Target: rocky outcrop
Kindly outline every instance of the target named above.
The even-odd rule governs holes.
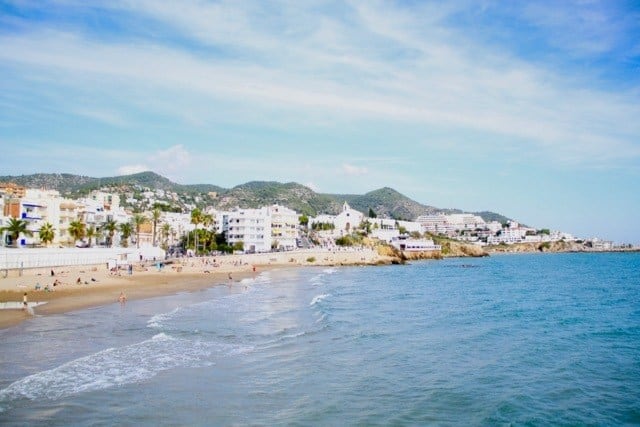
[[[437,242],[442,246],[442,253],[443,257],[484,257],[490,255],[481,247],[476,245],[459,242],[451,240]]]
[[[553,242],[523,243],[512,244],[508,245],[504,244],[484,247],[490,253],[520,253],[543,252],[594,252],[593,248],[589,247],[582,243],[561,241],[557,241]]]

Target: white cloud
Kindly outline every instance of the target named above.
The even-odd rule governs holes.
[[[212,121],[242,123],[247,115],[267,126],[298,126],[301,116],[324,126],[337,126],[357,120],[442,127],[453,133],[463,131],[499,135],[503,151],[510,146],[543,153],[546,158],[559,164],[608,165],[640,156],[637,144],[640,110],[635,95],[589,88],[571,73],[531,64],[469,39],[462,32],[445,24],[460,5],[424,5],[428,13],[405,10],[384,2],[346,4],[354,10],[341,16],[315,13],[293,2],[274,15],[264,3],[206,3],[188,0],[177,5],[148,1],[140,2],[106,3],[102,6],[151,17],[167,28],[206,46],[214,46],[227,54],[221,57],[191,53],[188,49],[125,39],[123,43],[98,41],[55,30],[0,36],[0,63],[47,76],[53,83],[90,92],[97,79],[114,93],[124,93],[119,101],[142,113],[174,118],[203,126]],[[182,157],[153,157],[154,169],[175,173],[189,164],[188,153]],[[100,111],[85,111],[85,115],[107,122],[118,123],[119,117]],[[482,153],[483,145],[470,147]]]
[[[181,143],[168,148],[148,153],[139,151],[135,152],[131,151],[126,153],[126,157],[135,158],[142,161],[139,163],[118,167],[117,175],[128,175],[152,170],[163,176],[173,180],[180,180],[184,175],[185,170],[190,166],[191,160],[191,156]]]
[[[181,172],[181,171],[189,166],[191,162],[191,155],[182,144],[176,145],[164,150],[160,150],[150,155],[149,159],[150,163],[154,166],[154,170],[167,175],[174,175]]]
[[[117,175],[129,175],[148,171],[151,169],[147,166],[142,164],[136,164],[134,165],[126,165],[122,166],[117,169]]]
[[[342,170],[344,174],[352,176],[358,176],[367,174],[368,172],[367,168],[353,165],[345,163],[346,164],[342,164]]]
[[[127,123],[125,119],[117,112],[97,109],[82,109],[75,112],[77,115],[89,118],[106,124],[118,127],[124,127]]]

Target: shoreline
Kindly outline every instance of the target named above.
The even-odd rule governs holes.
[[[22,302],[25,292],[30,303],[47,302],[34,308],[32,314],[39,316],[64,313],[118,302],[119,292],[124,292],[128,301],[175,294],[181,292],[193,292],[223,284],[237,284],[241,279],[253,277],[271,269],[307,266],[347,266],[392,264],[394,257],[378,254],[375,250],[365,249],[360,250],[320,250],[182,258],[168,261],[160,270],[154,262],[135,263],[131,276],[125,268],[116,274],[109,271],[105,265],[58,267],[53,268],[54,276],[50,267],[27,270],[4,278],[0,275],[0,302]],[[21,309],[0,309],[0,329],[4,329],[18,324],[33,317],[28,311]],[[37,283],[41,289],[36,290]],[[55,280],[59,283],[54,287]]]

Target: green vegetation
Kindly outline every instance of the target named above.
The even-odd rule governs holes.
[[[386,187],[361,195],[345,194],[319,194],[305,186],[293,182],[283,183],[264,181],[253,181],[228,189],[209,184],[181,185],[173,182],[153,172],[145,172],[124,176],[97,178],[67,174],[39,174],[19,176],[0,176],[1,182],[11,182],[31,188],[51,188],[73,197],[89,194],[91,190],[100,190],[132,196],[138,201],[129,205],[123,197],[120,206],[130,206],[138,213],[157,208],[164,212],[183,212],[191,209],[188,205],[196,205],[200,210],[210,205],[219,210],[229,209],[237,206],[243,208],[255,208],[276,203],[294,210],[308,217],[322,213],[338,214],[345,200],[354,209],[367,213],[371,218],[380,217],[413,220],[420,215],[440,213],[461,213],[456,209],[443,209],[421,204],[412,200],[393,189]],[[173,193],[171,198],[148,205],[142,193],[151,190],[161,190]],[[505,224],[509,219],[492,211],[474,212],[486,221],[496,220]]]
[[[69,224],[68,231],[73,240],[73,243],[85,237],[86,233],[86,228],[85,224],[78,220],[73,221]]]
[[[337,238],[335,242],[337,244],[336,245],[345,247],[348,246],[357,246],[362,244],[363,242],[363,236],[359,234],[355,233],[353,234],[347,235]]]
[[[309,263],[314,263],[316,260],[316,258],[312,256],[310,257],[309,257],[305,260]]]
[[[129,239],[133,231],[132,224],[127,222],[128,223],[121,223],[119,229],[120,227],[121,237],[121,245],[126,248],[126,246],[127,248],[129,243]]]
[[[332,223],[312,223],[311,229],[314,231],[323,231],[334,230],[336,226]]]
[[[55,232],[52,224],[47,222],[48,223],[43,224],[39,230],[38,232],[41,242],[45,244],[46,245],[50,244],[53,240],[55,236]]]
[[[117,229],[117,225],[116,222],[111,219],[110,219],[104,224],[103,229],[107,232],[108,242],[108,246],[112,248],[113,242],[113,238]]]
[[[32,236],[32,232],[27,229],[28,225],[28,221],[14,218],[10,218],[7,226],[0,228],[0,231],[6,231],[9,235],[14,246],[17,247],[19,242],[19,237],[22,233],[26,236]]]

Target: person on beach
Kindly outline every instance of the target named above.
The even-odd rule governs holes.
[[[23,296],[23,310],[26,311],[28,307],[28,299],[26,291]]]
[[[121,304],[125,304],[126,300],[126,296],[123,291],[122,293],[121,291],[119,298],[118,296],[118,300]]]

